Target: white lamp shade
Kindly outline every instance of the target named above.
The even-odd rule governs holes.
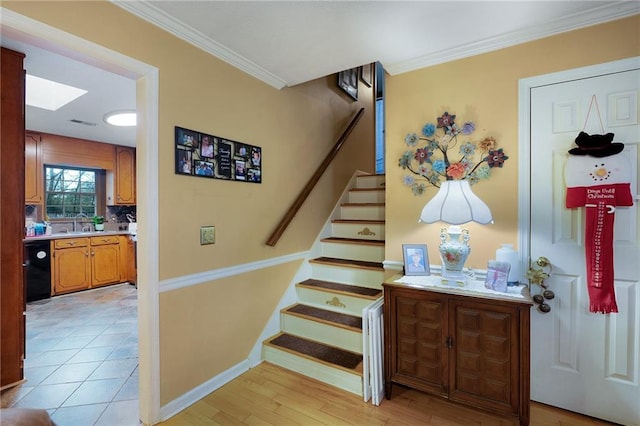
[[[482,224],[487,224],[492,222],[492,215],[488,206],[478,197],[472,191],[468,180],[447,180],[442,183],[438,192],[423,208],[420,218],[420,222],[431,223],[439,221],[454,225],[458,225],[473,221]]]

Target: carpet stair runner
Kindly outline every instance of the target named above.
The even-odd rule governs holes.
[[[296,284],[297,303],[280,310],[280,333],[266,340],[263,345],[263,359],[359,395],[363,395],[363,360],[362,309],[382,297],[384,246],[384,175],[367,175],[357,177],[356,187],[349,190],[349,201],[340,206],[340,218],[332,221],[332,236],[321,239],[322,255],[309,260],[312,272],[310,278]]]

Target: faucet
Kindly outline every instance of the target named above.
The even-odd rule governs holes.
[[[84,213],[78,213],[74,218],[73,232],[77,232],[77,219],[83,217],[88,218],[88,215]]]

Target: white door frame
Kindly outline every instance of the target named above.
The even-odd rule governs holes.
[[[530,123],[531,106],[531,90],[536,87],[595,76],[610,73],[622,72],[627,70],[640,68],[640,56],[606,63],[567,70],[523,79],[519,80],[518,101],[519,116],[518,120],[519,132],[519,141],[518,150],[519,154],[518,203],[518,237],[522,276],[524,277],[529,268],[531,262],[530,255],[530,211],[531,207],[530,200],[530,175],[531,171],[530,164],[531,154],[530,150],[531,142]]]
[[[137,137],[137,197],[140,241],[138,245],[138,319],[139,341],[139,415],[144,424],[154,424],[160,422],[160,368],[159,345],[159,284],[158,195],[158,114],[159,70],[154,67],[17,13],[0,7],[2,33],[18,40],[52,51],[65,54],[75,59],[136,80],[138,118]]]

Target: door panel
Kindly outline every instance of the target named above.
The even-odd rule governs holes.
[[[638,145],[640,138],[637,108],[640,72],[632,70],[533,88],[531,92],[531,212],[530,255],[534,260],[541,256],[549,258],[553,266],[551,275],[546,281],[557,296],[549,302],[552,308],[549,314],[535,312],[532,316],[532,400],[624,424],[640,424],[640,387],[638,381],[640,361],[638,323],[640,319],[640,258],[637,203],[632,207],[618,207],[615,212],[614,239],[614,284],[619,313],[604,315],[589,312],[589,300],[587,292],[585,250],[585,208],[565,209],[565,187],[563,171],[568,152],[581,129],[590,134],[615,133],[614,141],[625,143],[624,154],[630,159],[633,169],[631,184],[632,194],[638,194]]]
[[[24,236],[24,174],[24,85],[23,54],[2,48],[0,55],[0,91],[1,95],[0,106],[0,218],[0,281],[2,285],[0,301],[0,389],[19,383],[23,378],[23,361],[25,353],[25,307],[23,255],[24,249],[22,240]]]

